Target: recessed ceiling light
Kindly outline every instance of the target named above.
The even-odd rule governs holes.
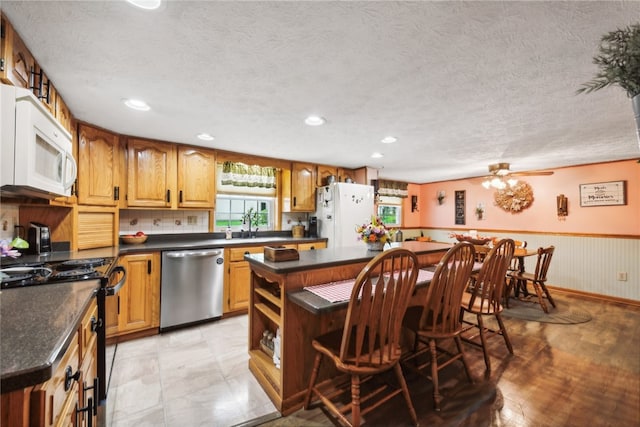
[[[374,152],[371,156],[373,158],[381,158],[385,156],[383,154],[378,152]]]
[[[305,123],[310,126],[318,126],[323,125],[326,121],[324,118],[316,115],[310,115],[305,119]]]
[[[207,133],[201,133],[197,135],[197,139],[198,138],[205,141],[210,141],[214,140],[214,137],[211,135]]]
[[[387,136],[380,141],[383,143],[388,144],[397,142],[397,138],[392,136]]]
[[[150,110],[150,107],[144,101],[133,99],[128,99],[124,100],[125,105],[132,109],[142,111],[146,111]]]
[[[139,8],[147,10],[153,10],[158,9],[161,5],[162,1],[160,0],[125,0],[129,3]]]

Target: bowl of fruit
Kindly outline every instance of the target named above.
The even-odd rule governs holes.
[[[140,244],[145,242],[149,238],[148,237],[144,232],[140,231],[135,234],[131,234],[123,235],[121,237],[121,241],[125,244]]]

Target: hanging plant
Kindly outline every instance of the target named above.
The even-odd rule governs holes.
[[[577,93],[589,93],[613,85],[619,86],[626,91],[627,95],[632,98],[640,93],[640,24],[634,24],[606,34],[602,36],[598,55],[593,58],[593,62],[601,69],[591,81],[584,83]]]

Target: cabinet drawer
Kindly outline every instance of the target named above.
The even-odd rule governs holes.
[[[326,242],[320,241],[318,242],[306,243],[302,243],[298,244],[298,250],[300,251],[313,250],[318,249],[322,249],[326,248]]]
[[[253,246],[255,247],[233,248],[229,248],[229,261],[232,262],[243,261],[245,253],[248,252],[252,254],[257,253],[263,253],[265,247],[261,246]]]
[[[31,396],[31,415],[32,421],[31,425],[46,426],[61,425],[61,417],[66,417],[65,409],[68,399],[77,399],[77,381],[72,380],[68,390],[65,390],[65,380],[67,368],[69,367],[72,374],[77,374],[79,367],[79,350],[78,337],[76,332],[69,347],[63,356],[58,366],[51,379],[35,387]]]
[[[98,317],[96,300],[94,299],[86,313],[81,323],[79,331],[80,334],[79,339],[80,350],[79,351],[79,363],[82,363],[86,356],[87,349],[89,349],[97,339],[97,333],[93,331],[93,326]]]

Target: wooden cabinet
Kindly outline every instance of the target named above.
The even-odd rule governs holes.
[[[58,366],[49,380],[34,387],[30,396],[29,421],[28,425],[41,427],[60,426],[80,426],[97,425],[97,416],[93,415],[98,404],[97,395],[97,335],[94,329],[98,322],[97,304],[94,298],[83,315],[81,323],[68,348],[62,357]]]
[[[167,208],[172,207],[177,196],[175,192],[176,184],[176,145],[154,141],[130,138],[128,142],[127,171],[128,188],[127,197],[127,206],[132,207],[154,207]]]
[[[179,146],[178,151],[177,179],[178,199],[178,207],[191,208],[213,208],[215,204],[215,178],[216,160],[214,151],[200,148]]]
[[[118,261],[127,271],[127,281],[117,294],[106,298],[106,317],[105,321],[107,337],[109,338],[142,331],[155,330],[159,327],[160,290],[160,252],[154,253],[124,255]]]
[[[215,199],[215,152],[207,149],[181,146],[162,142],[130,138],[128,142],[127,160],[128,164],[127,173],[128,184],[127,205],[133,207],[188,208],[213,208]]]
[[[2,33],[2,39],[1,43],[2,49],[1,55],[4,62],[4,66],[2,71],[0,71],[0,79],[5,82],[21,87],[28,88],[32,85],[31,71],[35,70],[36,64],[35,60],[20,36],[14,30],[4,15],[1,17]]]
[[[333,166],[319,165],[317,167],[317,175],[316,186],[320,187],[328,184],[327,179],[332,175],[335,179],[337,183],[338,179],[338,168]]]
[[[337,168],[337,179],[341,182],[347,182],[347,180],[349,180],[354,183],[356,182],[356,175],[355,171],[351,169]]]
[[[84,205],[117,206],[120,192],[120,147],[118,135],[96,128],[81,123],[78,127],[78,203]]]
[[[263,253],[263,246],[252,246],[254,247],[230,248],[226,249],[225,259],[227,260],[227,265],[224,290],[224,313],[242,310],[244,311],[248,308],[249,300],[250,274],[249,262],[244,261],[244,255],[252,253]]]
[[[56,90],[55,97],[55,116],[59,123],[73,135],[75,133],[73,127],[73,120],[72,115],[67,105],[64,101],[60,95]]]
[[[319,241],[317,242],[303,243],[299,243],[298,246],[298,251],[314,250],[319,249],[323,249],[327,247],[327,245],[326,241]]]
[[[316,166],[312,164],[298,163],[293,162],[291,170],[282,169],[282,180],[281,199],[283,212],[311,212],[315,211],[316,188]]]

